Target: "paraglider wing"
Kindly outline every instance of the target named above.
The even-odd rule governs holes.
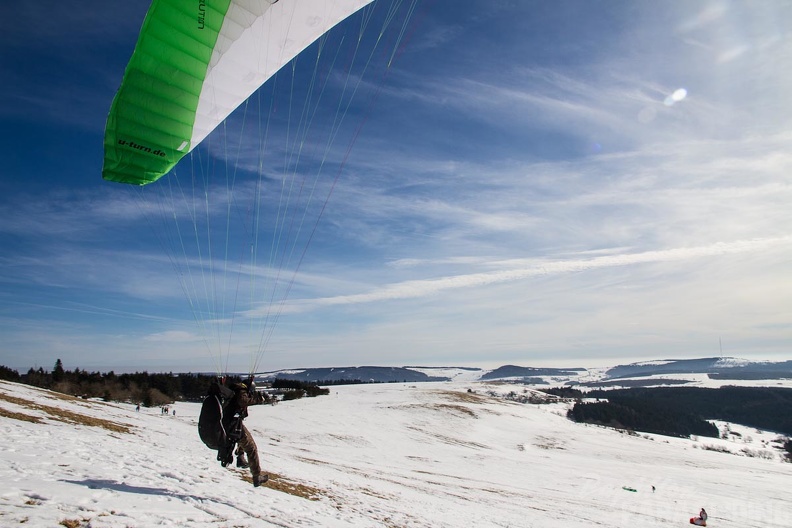
[[[336,24],[373,0],[153,0],[142,27],[138,41],[108,115],[104,143],[105,153],[103,179],[141,186],[155,181],[168,172],[236,108],[278,70]]]

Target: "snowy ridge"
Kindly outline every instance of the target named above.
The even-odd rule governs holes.
[[[286,369],[288,370],[283,370],[268,372],[258,373],[257,376],[266,377],[273,377],[279,374],[299,374],[303,373],[307,369]]]
[[[787,528],[792,525],[792,510],[787,491],[792,465],[777,460],[735,455],[706,448],[711,442],[732,445],[720,439],[693,440],[622,434],[610,429],[572,423],[564,417],[567,404],[529,405],[508,401],[500,395],[529,391],[524,386],[489,383],[370,384],[334,387],[328,396],[252,408],[246,423],[258,443],[263,466],[273,477],[265,487],[253,488],[245,471],[221,468],[195,432],[199,404],[176,403],[176,415],[162,415],[158,408],[135,411],[132,405],[84,401],[12,383],[0,382],[0,425],[6,441],[0,444],[0,526],[56,526],[66,521],[85,528],[172,526],[185,527],[253,527],[514,528],[639,526],[643,528],[681,526],[704,505],[710,514],[710,525],[717,528]]]
[[[454,381],[466,382],[477,381],[490,370],[486,370],[470,368],[448,367],[418,367],[410,366],[405,368],[431,376],[436,377],[445,377]]]
[[[666,365],[670,364],[674,362],[674,360],[652,360],[648,361],[644,361],[632,363],[631,365],[638,366],[659,366]]]
[[[310,368],[282,370],[257,374],[261,380],[270,380],[280,377],[305,381],[316,381],[361,380],[367,382],[413,382],[436,381],[470,382],[497,379],[539,386],[619,386],[615,380],[622,380],[623,386],[651,386],[640,383],[658,380],[657,385],[678,385],[684,383],[697,386],[717,387],[731,384],[761,386],[792,386],[792,362],[750,361],[738,358],[722,357],[721,358],[675,359],[644,361],[611,367],[573,368],[528,367],[513,365],[506,365],[493,369],[462,367],[408,366],[402,367],[389,367],[367,366]]]
[[[743,367],[754,364],[766,364],[769,362],[763,362],[751,361],[743,359],[737,358],[727,357],[723,357],[718,359],[714,364],[715,367],[720,368]]]

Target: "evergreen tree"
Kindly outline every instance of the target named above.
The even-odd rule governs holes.
[[[65,372],[61,359],[57,359],[54,368],[52,372],[52,381],[57,383],[58,382],[63,381]]]

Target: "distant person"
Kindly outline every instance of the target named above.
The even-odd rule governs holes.
[[[704,508],[701,508],[698,517],[690,518],[690,523],[699,526],[707,526],[706,521],[708,517],[707,513]]]
[[[136,412],[139,412],[140,410],[140,404],[137,404],[136,407]]]

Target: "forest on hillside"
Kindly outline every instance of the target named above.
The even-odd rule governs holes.
[[[729,386],[716,389],[685,387],[641,388],[591,391],[585,394],[586,398],[601,400],[596,402],[577,402],[567,415],[575,421],[593,423],[673,436],[718,436],[717,429],[706,420],[721,420],[780,433],[788,436],[792,434],[792,388],[742,387]]]
[[[622,429],[679,437],[689,437],[693,435],[718,438],[719,434],[717,427],[696,415],[673,409],[668,409],[638,399],[625,403],[620,403],[608,401],[590,402],[578,402],[568,412],[567,416],[577,422],[590,423]]]
[[[65,369],[59,358],[51,372],[46,371],[42,368],[30,369],[24,374],[5,366],[0,366],[0,380],[14,381],[79,397],[90,398],[101,398],[106,401],[116,401],[140,403],[147,408],[170,404],[175,401],[199,401],[207,395],[210,384],[217,379],[216,375],[185,373],[155,373],[141,372],[116,374],[112,371],[106,373],[90,372],[77,368],[72,371]],[[275,379],[271,384],[272,388],[282,389],[283,399],[288,400],[329,394],[329,389],[321,388],[315,383],[293,380]],[[243,380],[238,375],[227,375],[225,379],[228,386]]]
[[[75,396],[89,398],[101,398],[107,401],[121,401],[138,402],[147,407],[165,405],[177,400],[198,401],[206,395],[210,384],[217,376],[205,374],[181,373],[155,373],[141,372],[118,374],[112,371],[104,373],[98,372],[90,372],[77,368],[67,371],[59,358],[51,371],[45,371],[41,366],[37,369],[31,368],[24,374],[4,366],[0,366],[0,379],[18,382]],[[239,377],[231,376],[230,381],[241,381]]]

